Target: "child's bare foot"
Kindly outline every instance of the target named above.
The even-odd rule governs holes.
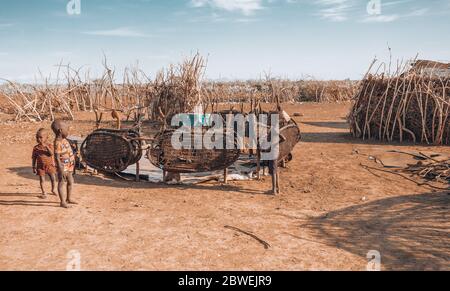
[[[38,198],[43,199],[47,199],[47,197],[46,193],[42,193],[39,197],[38,195]]]
[[[50,195],[55,196],[57,196],[58,195],[56,191],[52,191]]]
[[[61,203],[60,206],[60,207],[68,209],[69,208],[71,207],[69,205],[65,203]]]
[[[78,203],[76,201],[72,200],[67,200],[66,202],[69,204],[77,205]]]

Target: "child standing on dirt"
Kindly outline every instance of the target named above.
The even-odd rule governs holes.
[[[75,158],[72,147],[67,139],[68,134],[69,136],[69,131],[68,127],[66,123],[60,120],[57,120],[52,123],[52,129],[55,135],[54,147],[55,151],[55,161],[57,170],[58,178],[58,192],[61,203],[61,207],[65,208],[69,208],[69,204],[77,204],[72,198],[72,193],[74,181],[73,174],[75,167]],[[66,193],[64,193],[64,187],[66,183]]]
[[[36,141],[38,144],[33,148],[32,157],[32,161],[33,173],[39,176],[40,182],[41,194],[40,198],[44,199],[47,197],[46,192],[44,187],[45,181],[45,176],[49,176],[51,182],[52,190],[52,194],[56,195],[55,183],[56,179],[56,169],[54,161],[53,145],[48,143],[48,131],[42,128],[37,131],[36,136]]]

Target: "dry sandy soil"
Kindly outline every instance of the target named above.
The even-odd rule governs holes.
[[[450,228],[449,213],[450,197],[448,191],[433,191],[389,174],[379,173],[375,175],[363,169],[360,165],[373,163],[363,156],[354,154],[354,150],[369,154],[379,154],[392,149],[422,151],[426,150],[450,154],[450,148],[392,144],[386,145],[353,139],[348,132],[345,117],[349,109],[349,104],[304,104],[287,107],[290,113],[301,112],[304,116],[296,118],[301,124],[304,139],[294,150],[295,159],[281,174],[282,194],[275,197],[264,194],[270,187],[270,178],[265,177],[263,181],[233,182],[228,185],[213,183],[195,186],[170,186],[146,183],[130,183],[97,176],[77,175],[75,192],[79,205],[68,210],[59,208],[56,196],[44,201],[38,198],[38,181],[32,174],[30,157],[36,129],[50,124],[14,123],[5,122],[6,116],[1,116],[0,177],[0,270],[66,270],[68,252],[75,250],[81,254],[81,268],[85,270],[311,270],[365,270],[368,262],[367,254],[371,249],[381,252],[382,270],[450,270]],[[92,119],[81,118],[72,124],[72,134],[87,134],[93,127]],[[253,233],[271,245],[267,250],[254,238],[225,227],[232,226]]]

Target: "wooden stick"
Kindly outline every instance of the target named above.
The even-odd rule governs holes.
[[[227,184],[228,182],[228,168],[224,169],[224,184]]]
[[[255,235],[247,231],[245,231],[236,227],[226,225],[225,228],[233,230],[244,234],[251,237],[263,245],[265,249],[267,249],[272,246],[271,245],[265,241],[261,239]]]
[[[419,186],[425,186],[429,187],[433,189],[439,190],[443,190],[445,191],[449,190],[449,187],[446,188],[438,187],[428,184],[430,183],[423,182],[425,183],[420,183],[406,176],[396,172],[380,169],[368,166],[361,163],[360,166],[367,170],[373,170],[387,173],[399,176],[405,179],[414,183]]]
[[[139,160],[136,164],[136,182],[140,182],[140,163]]]

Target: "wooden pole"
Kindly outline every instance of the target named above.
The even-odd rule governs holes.
[[[258,145],[257,154],[257,180],[261,180],[261,174],[260,176],[261,166],[261,152],[259,148],[259,147]]]
[[[225,169],[224,170],[224,183],[227,184],[228,182],[228,176],[227,178],[228,174],[228,168],[227,168]]]
[[[139,160],[136,164],[136,182],[140,182],[140,163]]]

